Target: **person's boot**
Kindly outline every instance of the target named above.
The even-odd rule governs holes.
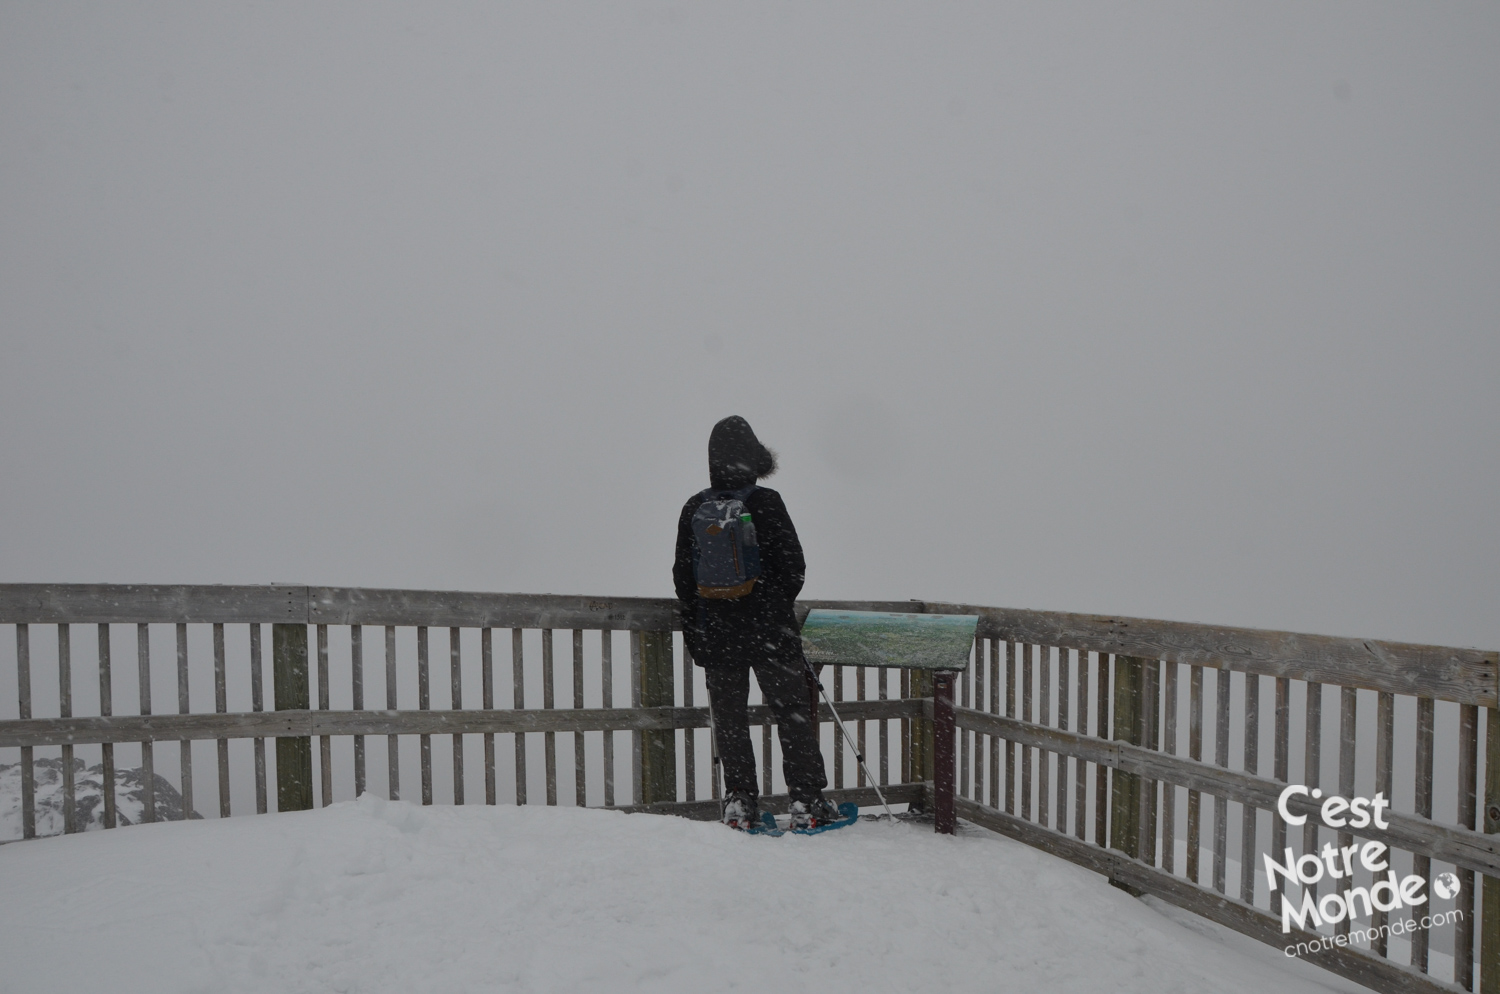
[[[810,802],[794,801],[790,807],[791,820],[789,828],[795,831],[817,828],[840,820],[841,816],[836,806],[822,797]]]
[[[721,823],[738,830],[749,830],[758,823],[758,799],[747,791],[731,791],[724,798],[721,810]]]

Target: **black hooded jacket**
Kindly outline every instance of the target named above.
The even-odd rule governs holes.
[[[694,568],[695,542],[691,526],[692,516],[709,494],[695,494],[684,504],[679,520],[673,576],[685,641],[696,662],[705,666],[748,665],[757,656],[775,655],[790,660],[800,658],[801,643],[793,605],[805,581],[805,561],[798,536],[779,493],[759,486],[744,499],[755,526],[760,551],[761,575],[750,594],[732,601],[699,598]],[[710,479],[713,492],[741,489],[775,471],[775,455],[758,442],[745,419],[731,416],[716,424],[709,445]]]

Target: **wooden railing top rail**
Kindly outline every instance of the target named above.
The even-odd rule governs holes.
[[[666,631],[678,627],[673,599],[296,586],[224,586],[69,584],[0,584],[0,623],[291,623]],[[1500,657],[1497,652],[1156,620],[915,601],[804,601],[801,608],[979,614],[979,637],[1157,659],[1493,707],[1500,703]]]

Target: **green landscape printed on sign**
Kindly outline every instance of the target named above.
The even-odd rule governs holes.
[[[964,670],[968,666],[979,616],[830,610],[814,609],[810,613],[801,632],[806,658],[814,665],[888,666],[939,670]]]

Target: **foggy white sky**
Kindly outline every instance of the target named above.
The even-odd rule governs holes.
[[[809,552],[808,596],[948,599],[1491,647],[1500,644],[1497,375],[1500,361],[1500,9],[1492,5],[905,5],[87,4],[5,2],[0,23],[0,581],[271,582],[666,595],[677,508],[706,481],[706,433],[718,417],[743,413],[784,461],[776,478]]]

